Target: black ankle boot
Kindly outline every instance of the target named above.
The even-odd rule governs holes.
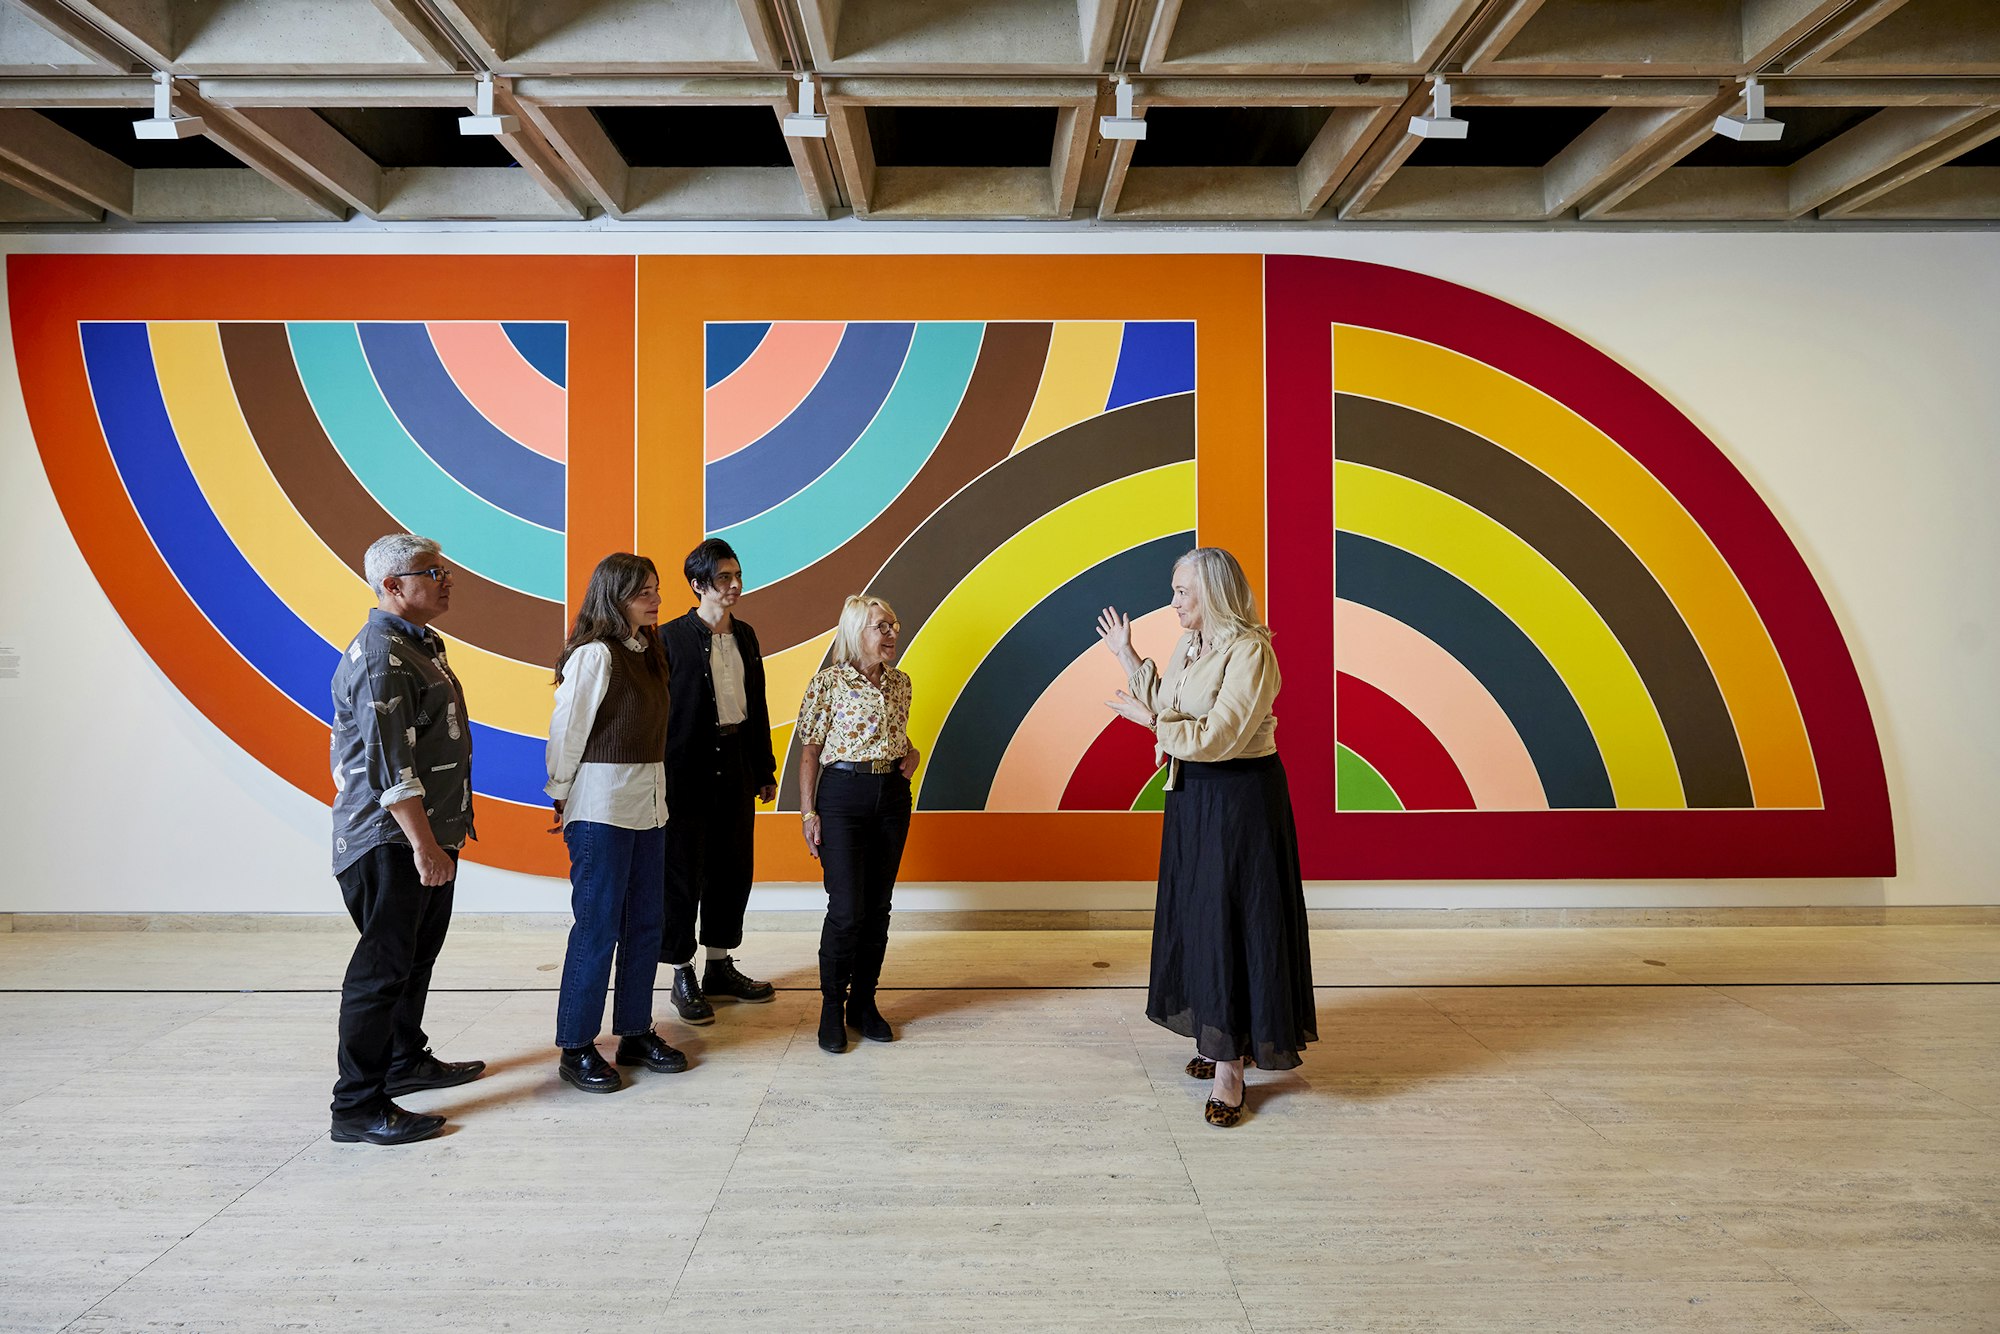
[[[820,956],[820,971],[822,1006],[817,1035],[818,1045],[828,1053],[840,1053],[846,1051],[847,1041],[842,1015],[852,965],[848,960],[831,958],[823,949]]]
[[[857,1030],[864,1039],[874,1042],[886,1043],[895,1040],[895,1035],[887,1020],[880,1014],[873,992],[862,993],[857,990],[849,999],[846,1011],[848,1025]]]
[[[842,1002],[836,997],[823,997],[817,1037],[819,1048],[830,1053],[841,1053],[846,1050],[847,1044],[846,1030],[842,1020]]]

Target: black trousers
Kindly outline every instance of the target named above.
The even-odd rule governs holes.
[[[830,768],[822,769],[815,802],[821,829],[820,859],[829,903],[820,945],[822,991],[829,996],[843,994],[851,982],[854,995],[873,995],[885,955],[893,891],[910,825],[912,804],[910,781],[899,773],[876,775]]]
[[[746,911],[754,877],[755,791],[747,760],[748,732],[719,737],[714,774],[697,782],[685,778],[679,767],[669,802],[665,882],[666,923],[661,942],[660,962],[678,965],[695,954],[697,915],[702,945],[731,950],[741,945]]]
[[[422,1024],[433,967],[449,928],[455,879],[435,888],[422,886],[412,849],[402,844],[379,844],[337,876],[349,913],[361,933],[343,982],[338,1031],[338,1077],[333,1090],[332,1113],[335,1119],[365,1117],[389,1100],[384,1088],[392,1071],[414,1062],[429,1046]]]

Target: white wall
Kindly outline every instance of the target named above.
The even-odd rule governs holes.
[[[1313,906],[1492,906],[2000,902],[2000,671],[2000,573],[2000,233],[1737,234],[1424,233],[881,230],[848,226],[821,232],[248,231],[237,234],[0,237],[2,251],[558,253],[1234,251],[1323,254],[1400,265],[1479,288],[1563,324],[1645,377],[1716,439],[1774,507],[1825,588],[1855,656],[1885,749],[1902,873],[1892,880],[1313,886]],[[124,631],[65,529],[29,433],[16,375],[0,380],[0,637],[26,648],[24,679],[0,685],[0,911],[338,911],[338,894],[327,872],[327,811],[246,757],[185,701]],[[907,886],[901,906],[1148,906],[1150,885]],[[461,877],[461,910],[563,910],[566,884],[472,866]],[[754,907],[817,907],[816,886],[760,889]],[[0,366],[12,365],[11,331],[0,326]]]

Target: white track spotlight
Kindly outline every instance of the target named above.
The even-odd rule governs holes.
[[[200,117],[177,113],[172,110],[172,75],[162,71],[155,74],[154,113],[152,117],[135,121],[133,127],[135,138],[147,140],[174,140],[198,135],[204,132],[204,122]]]
[[[1714,131],[1734,140],[1748,142],[1778,142],[1782,137],[1784,127],[1783,122],[1765,117],[1765,90],[1757,78],[1749,77],[1744,84],[1745,113],[1720,115],[1714,123]]]
[[[1441,77],[1434,82],[1431,110],[1426,113],[1412,117],[1409,123],[1409,132],[1422,138],[1464,139],[1468,136],[1469,122],[1452,115],[1450,84]]]
[[[1133,106],[1134,94],[1128,79],[1120,75],[1115,84],[1116,115],[1100,117],[1100,134],[1106,140],[1144,140],[1147,136],[1147,125],[1143,117],[1135,115]]]
[[[461,135],[470,136],[484,135],[493,136],[518,133],[519,127],[518,116],[494,114],[494,80],[490,72],[483,72],[478,75],[476,88],[474,113],[459,118],[458,127]]]
[[[828,117],[816,109],[816,87],[810,72],[797,75],[800,83],[798,110],[785,116],[782,122],[782,133],[788,137],[825,139],[829,131]]]

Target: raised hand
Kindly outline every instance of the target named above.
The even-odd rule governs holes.
[[[1122,659],[1131,652],[1131,623],[1129,617],[1108,606],[1100,612],[1096,626],[1099,637],[1113,653]]]

